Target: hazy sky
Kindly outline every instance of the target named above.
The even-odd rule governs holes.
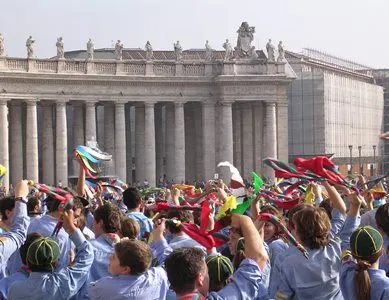
[[[236,32],[243,20],[256,27],[254,46],[263,50],[268,38],[272,38],[275,45],[282,40],[286,49],[298,52],[304,47],[309,47],[376,68],[389,67],[388,39],[389,31],[388,20],[389,0],[327,0],[323,1],[309,0],[248,0],[242,1],[230,0],[63,0],[0,0],[0,31],[5,38],[7,56],[26,56],[25,41],[30,34],[36,39],[35,52],[38,57],[50,57],[56,55],[56,37],[63,36],[66,50],[86,49],[87,38],[92,37],[96,48],[111,47],[114,40],[121,39],[127,48],[143,47],[148,39],[156,50],[173,50],[173,41],[180,40],[183,49],[204,48],[205,40],[209,40],[213,48],[222,50],[222,44],[227,37],[236,44]]]

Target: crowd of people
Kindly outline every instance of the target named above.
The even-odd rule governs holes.
[[[341,299],[352,300],[373,299],[389,299],[389,264],[388,260],[389,232],[389,203],[385,202],[386,192],[378,193],[368,186],[362,175],[358,179],[360,189],[337,184],[328,179],[309,183],[305,191],[293,192],[293,205],[286,207],[271,201],[253,187],[245,187],[245,200],[252,199],[243,211],[238,210],[233,193],[234,186],[219,180],[209,180],[201,191],[195,191],[195,187],[182,184],[173,185],[169,188],[141,190],[134,186],[120,185],[113,197],[102,182],[98,182],[92,196],[86,192],[85,172],[82,167],[75,190],[65,189],[72,197],[62,201],[58,194],[61,189],[45,191],[24,179],[0,199],[0,299],[186,299]],[[266,188],[281,195],[291,186],[275,184]]]

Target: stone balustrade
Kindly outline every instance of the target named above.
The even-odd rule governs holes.
[[[285,63],[267,62],[262,60],[232,61],[225,62],[221,60],[217,60],[212,62],[198,61],[186,61],[180,62],[168,60],[155,60],[151,61],[141,60],[126,60],[122,61],[110,60],[94,60],[90,61],[80,60],[70,60],[62,59],[58,60],[48,59],[29,59],[9,57],[4,57],[0,59],[0,72],[11,72],[72,74],[111,75],[142,76],[165,76],[170,77],[174,76],[197,77],[205,77],[221,75],[268,75],[285,74]]]

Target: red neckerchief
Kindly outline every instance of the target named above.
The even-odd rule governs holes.
[[[203,300],[206,298],[198,292],[193,292],[195,293],[190,293],[180,297],[177,297],[177,299],[182,300]]]
[[[27,278],[31,272],[31,271],[28,267],[23,265],[17,272],[24,274]]]
[[[115,244],[119,242],[120,242],[120,237],[115,233],[104,233],[102,236],[105,241],[109,243],[109,244],[113,246]]]

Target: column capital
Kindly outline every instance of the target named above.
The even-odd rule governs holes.
[[[288,106],[288,102],[277,102],[277,106],[287,107]]]
[[[144,106],[147,107],[153,107],[159,102],[153,101],[148,101],[144,103]]]
[[[94,106],[100,101],[92,100],[87,100],[83,102],[86,104],[84,105],[89,106]]]
[[[37,99],[27,99],[23,101],[29,106],[36,106],[36,105],[39,100]]]
[[[58,106],[62,105],[66,105],[69,101],[68,99],[59,99],[55,101],[55,104]]]
[[[264,101],[265,106],[274,106],[275,107],[276,106],[276,102],[272,101]]]
[[[206,100],[202,102],[202,106],[207,107],[214,107],[216,103],[215,101],[210,100]]]
[[[186,102],[182,101],[178,102],[174,102],[174,107],[181,108],[179,107],[183,107]]]
[[[223,100],[218,103],[222,106],[230,106],[236,101],[230,100]]]
[[[1,99],[0,97],[0,105],[7,105],[8,101],[9,103],[11,99]]]
[[[116,101],[113,103],[115,107],[120,108],[124,108],[125,104],[129,103],[126,101]]]

